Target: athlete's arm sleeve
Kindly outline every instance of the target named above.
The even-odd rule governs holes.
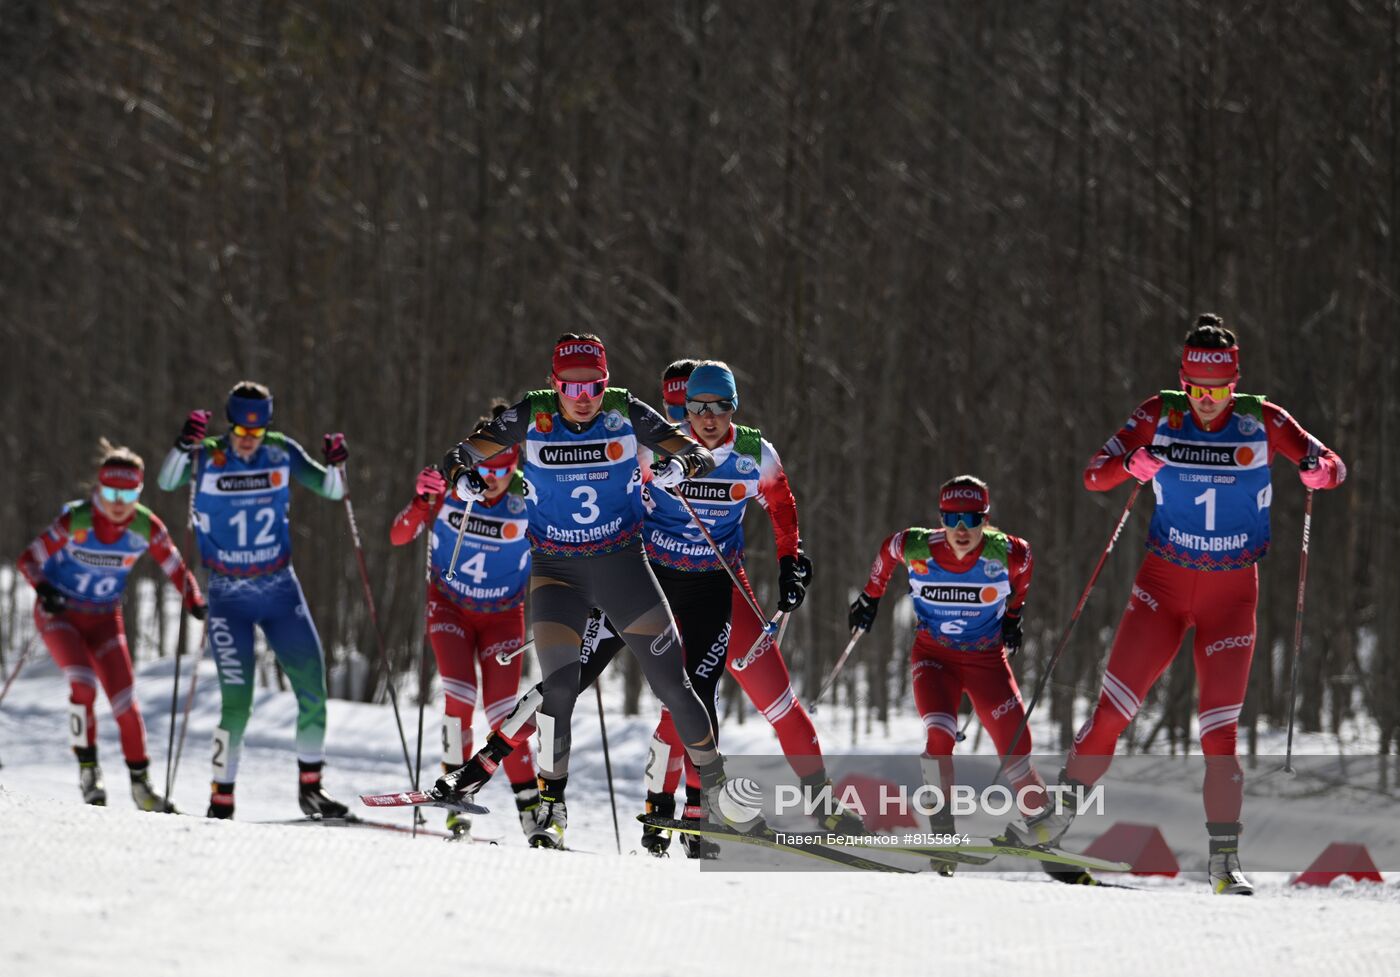
[[[1136,448],[1152,443],[1161,407],[1161,397],[1155,395],[1142,403],[1113,437],[1108,440],[1090,460],[1083,473],[1084,486],[1091,491],[1108,491],[1120,485],[1131,476],[1123,465],[1124,457]]]
[[[1027,541],[1012,536],[1009,554],[1009,578],[1012,589],[1007,601],[1006,610],[1010,613],[1019,614],[1026,604],[1033,570],[1033,558],[1030,545]]]
[[[683,433],[679,427],[646,403],[629,394],[628,403],[629,419],[636,433],[639,444],[668,455],[674,454],[695,441]]]
[[[441,497],[431,503],[416,495],[412,501],[400,512],[391,525],[390,536],[392,544],[398,546],[405,545],[418,538],[427,524],[435,517],[442,504]]]
[[[149,517],[151,524],[148,551],[160,566],[162,571],[173,585],[184,594],[184,604],[186,608],[192,608],[202,602],[202,596],[197,580],[184,561],[180,552],[171,539],[167,529],[161,520],[153,514]]]
[[[796,557],[799,549],[799,531],[797,506],[780,458],[772,445],[765,438],[761,443],[761,455],[759,493],[758,499],[767,512],[773,527],[777,557],[781,559],[786,556]]]
[[[304,486],[322,497],[332,501],[338,501],[346,496],[346,486],[339,466],[326,466],[314,461],[302,446],[291,437],[284,437],[284,444],[291,460],[291,471],[294,478]]]
[[[524,440],[528,432],[531,418],[529,400],[525,399],[508,408],[498,416],[482,423],[459,445],[470,458],[472,464],[479,463]]]
[[[1268,432],[1270,451],[1281,454],[1296,465],[1306,456],[1318,457],[1319,465],[1329,474],[1326,489],[1338,487],[1347,477],[1346,465],[1338,455],[1309,433],[1283,408],[1266,401],[1263,406],[1263,413]]]
[[[42,569],[45,562],[66,544],[69,537],[69,513],[65,510],[50,525],[46,530],[32,541],[20,555],[17,561],[17,567],[28,582],[35,587],[44,580]]]
[[[191,458],[193,454],[173,447],[167,454],[163,461],[157,477],[157,483],[162,490],[172,491],[188,483],[192,474]]]
[[[871,568],[870,575],[864,590],[867,595],[874,598],[883,597],[890,579],[896,567],[903,563],[903,552],[906,530],[900,530],[883,541]]]

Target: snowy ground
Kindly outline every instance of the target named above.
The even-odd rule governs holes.
[[[478,819],[478,833],[501,836],[501,845],[455,845],[383,832],[252,823],[297,816],[291,737],[295,704],[290,694],[260,690],[238,783],[238,823],[138,814],[126,801],[123,766],[105,701],[97,709],[111,808],[95,809],[78,804],[75,766],[66,744],[66,687],[51,663],[42,657],[26,666],[0,713],[0,974],[346,974],[445,970],[487,974],[931,974],[949,967],[961,977],[1032,970],[1094,975],[1225,972],[1235,976],[1302,972],[1400,974],[1400,883],[1393,874],[1384,885],[1338,884],[1326,891],[1291,888],[1285,876],[1257,875],[1260,893],[1254,900],[1212,897],[1199,877],[1139,881],[1146,891],[1069,888],[1034,875],[892,876],[850,872],[702,873],[693,862],[636,855],[641,772],[651,723],[609,711],[609,736],[621,794],[624,856],[616,856],[591,694],[579,703],[570,791],[570,843],[593,854],[538,852],[525,849],[504,783],[489,784],[481,799],[496,812]],[[389,707],[331,702],[327,786],[339,797],[404,786],[405,772]],[[207,800],[209,734],[218,716],[213,664],[205,664],[175,801],[186,811],[200,812]],[[166,660],[141,666],[137,686],[161,780],[171,673]],[[766,725],[752,720],[723,731],[729,752],[768,753],[777,749]],[[888,737],[860,738],[859,750],[907,748],[923,739],[917,716],[895,720]],[[829,753],[849,748],[850,715],[824,709],[818,725]],[[436,710],[430,709],[425,757],[436,760]]]

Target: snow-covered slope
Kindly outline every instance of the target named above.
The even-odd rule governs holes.
[[[491,783],[481,799],[497,812],[477,820],[480,833],[503,836],[501,845],[457,845],[385,832],[251,823],[297,816],[291,738],[295,705],[289,693],[259,692],[238,790],[238,823],[136,813],[125,797],[123,767],[105,704],[98,708],[111,808],[94,810],[78,803],[75,768],[65,740],[65,683],[46,660],[27,667],[0,712],[0,975],[469,973],[487,975],[956,974],[960,977],[1036,972],[1090,975],[1227,973],[1234,977],[1285,973],[1394,974],[1400,971],[1400,885],[1338,885],[1327,891],[1291,889],[1281,876],[1263,876],[1255,899],[1211,897],[1200,878],[1141,881],[1144,890],[1068,888],[1035,875],[892,876],[850,872],[720,873],[677,859],[615,854],[591,694],[579,703],[570,791],[570,842],[593,853],[538,852],[525,849],[504,783]],[[327,784],[339,796],[404,786],[405,774],[389,707],[335,702],[331,703]],[[636,849],[640,775],[651,723],[609,713],[609,733],[621,796],[624,851]],[[207,800],[207,745],[219,702],[212,666],[206,663],[176,799],[184,809],[199,812]],[[137,690],[147,716],[158,782],[162,777],[170,676],[166,662],[142,667]],[[771,732],[753,721],[724,730],[731,751],[770,751]],[[430,709],[425,755],[435,757],[436,712]],[[843,742],[835,723],[820,730],[830,750]]]

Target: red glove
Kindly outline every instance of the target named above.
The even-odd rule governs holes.
[[[447,490],[447,481],[438,468],[430,465],[426,467],[418,474],[415,486],[415,490],[419,498],[429,501],[438,496],[445,494]]]
[[[1165,465],[1165,461],[1153,453],[1149,447],[1138,447],[1128,454],[1123,461],[1124,468],[1135,478],[1142,482],[1150,481]]]
[[[1326,467],[1321,464],[1317,456],[1310,455],[1304,457],[1299,464],[1299,471],[1300,479],[1307,488],[1317,490],[1324,490],[1330,486],[1331,474]]]
[[[336,465],[346,462],[349,456],[348,448],[345,441],[345,437],[341,432],[323,435],[323,454],[327,464]]]

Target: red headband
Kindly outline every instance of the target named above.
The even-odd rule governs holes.
[[[141,488],[143,482],[144,472],[140,469],[122,465],[105,465],[99,469],[98,480],[100,485],[121,489]]]
[[[514,468],[518,465],[519,447],[516,445],[503,450],[479,463],[481,466],[497,468],[508,467]]]
[[[608,372],[605,348],[601,342],[590,340],[563,340],[555,347],[552,364],[553,373],[557,378],[562,371],[573,368],[587,368],[600,370],[606,378]]]
[[[686,393],[688,377],[676,377],[663,381],[663,399],[665,404],[683,406],[687,398]]]
[[[988,491],[976,485],[959,484],[943,488],[940,494],[939,509],[945,512],[964,512],[985,513],[989,511],[990,502]]]
[[[1219,380],[1228,382],[1238,380],[1240,373],[1240,356],[1238,347],[1234,346],[1224,349],[1207,349],[1188,345],[1182,350],[1182,376],[1196,379]]]

